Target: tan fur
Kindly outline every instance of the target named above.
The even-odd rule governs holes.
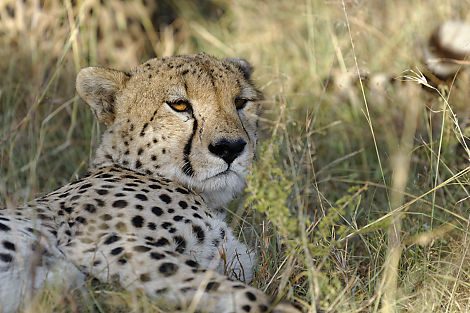
[[[261,93],[247,80],[252,69],[246,61],[239,59],[218,60],[205,54],[149,60],[128,73],[92,67],[82,70],[77,77],[77,89],[80,95],[90,106],[101,121],[109,126],[95,159],[94,166],[99,167],[117,164],[144,173],[166,177],[183,184],[202,195],[210,206],[217,207],[227,204],[243,188],[246,169],[251,162],[256,144],[257,123]],[[222,138],[229,140],[244,139],[248,144],[244,151],[231,165],[229,171],[226,163],[208,151],[208,145]],[[189,100],[194,114],[175,112],[166,102],[179,99]],[[194,118],[197,122],[197,128],[192,140],[190,153],[186,160],[184,148],[193,132]],[[250,100],[242,110],[237,111],[233,101],[238,97]],[[189,175],[184,174],[183,167],[189,161],[193,172]]]
[[[223,206],[241,190],[255,151],[257,124],[261,95],[250,83],[251,66],[243,59],[219,60],[203,54],[151,60],[128,73],[96,67],[82,69],[77,78],[77,91],[107,128],[89,174],[23,206],[0,211],[0,303],[9,312],[16,310],[21,299],[27,299],[31,289],[42,287],[44,283],[57,279],[66,287],[74,287],[82,282],[85,274],[102,281],[117,281],[127,290],[142,289],[150,296],[184,306],[194,306],[199,310],[218,313],[241,312],[259,313],[263,312],[298,313],[291,305],[277,304],[261,291],[242,283],[252,281],[255,264],[254,252],[236,238],[224,220]],[[29,273],[33,273],[39,280],[31,281]]]

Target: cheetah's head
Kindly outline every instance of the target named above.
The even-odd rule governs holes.
[[[262,94],[250,83],[251,65],[243,59],[229,59],[221,60],[202,54],[151,59],[128,73],[97,67],[89,67],[81,70],[77,77],[77,91],[93,110],[99,120],[108,126],[93,163],[93,167],[103,167],[115,164],[137,171],[174,180],[199,193],[211,207],[223,206],[233,199],[243,188],[246,174],[253,158],[256,144],[258,116]]]

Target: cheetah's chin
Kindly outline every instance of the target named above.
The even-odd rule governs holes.
[[[201,195],[208,206],[212,208],[219,208],[225,206],[237,196],[242,191],[245,186],[245,176],[243,173],[239,173],[231,169],[229,169],[202,180],[191,179],[190,181],[185,181],[186,179],[179,180],[190,189]]]

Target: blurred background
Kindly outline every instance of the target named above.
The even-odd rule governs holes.
[[[257,248],[259,268],[253,284],[273,295],[295,302],[306,312],[462,312],[470,310],[470,273],[467,238],[470,212],[469,161],[470,111],[468,70],[464,61],[459,75],[447,81],[430,82],[424,76],[423,51],[431,35],[441,23],[451,20],[470,21],[470,2],[455,0],[378,1],[356,0],[259,0],[135,1],[85,0],[0,0],[0,206],[15,206],[67,183],[85,173],[104,127],[95,121],[91,112],[75,93],[75,77],[80,68],[96,64],[126,71],[150,58],[204,52],[219,57],[244,57],[254,66],[253,81],[265,94],[260,151],[243,197],[228,208],[232,225],[248,244]],[[68,311],[84,312],[149,311],[162,310],[153,304],[108,287],[104,293],[91,286],[94,302],[49,291],[39,297],[35,312]]]

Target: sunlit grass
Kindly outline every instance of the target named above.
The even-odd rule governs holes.
[[[255,66],[254,81],[265,93],[261,148],[246,195],[230,207],[232,223],[240,232],[240,238],[257,248],[258,267],[253,284],[274,296],[296,302],[307,312],[463,312],[470,309],[470,273],[468,251],[468,229],[470,213],[470,172],[469,163],[470,107],[468,99],[469,74],[465,67],[449,86],[434,86],[423,77],[422,50],[429,35],[441,21],[456,17],[470,22],[470,4],[460,1],[288,1],[125,1],[27,1],[5,0],[0,3],[0,173],[0,205],[14,206],[66,183],[84,173],[103,129],[74,93],[75,75],[80,67],[98,65],[127,69],[151,57],[203,51],[219,57],[243,56]],[[119,311],[158,312],[158,304],[138,294],[129,293],[110,285],[91,286],[87,297],[77,290],[63,293],[51,287],[38,295],[34,312],[115,312]],[[396,78],[396,82],[377,89],[366,80],[345,90],[337,89],[334,79],[336,73],[356,77],[369,72],[386,72]],[[280,197],[268,195],[274,189]]]

